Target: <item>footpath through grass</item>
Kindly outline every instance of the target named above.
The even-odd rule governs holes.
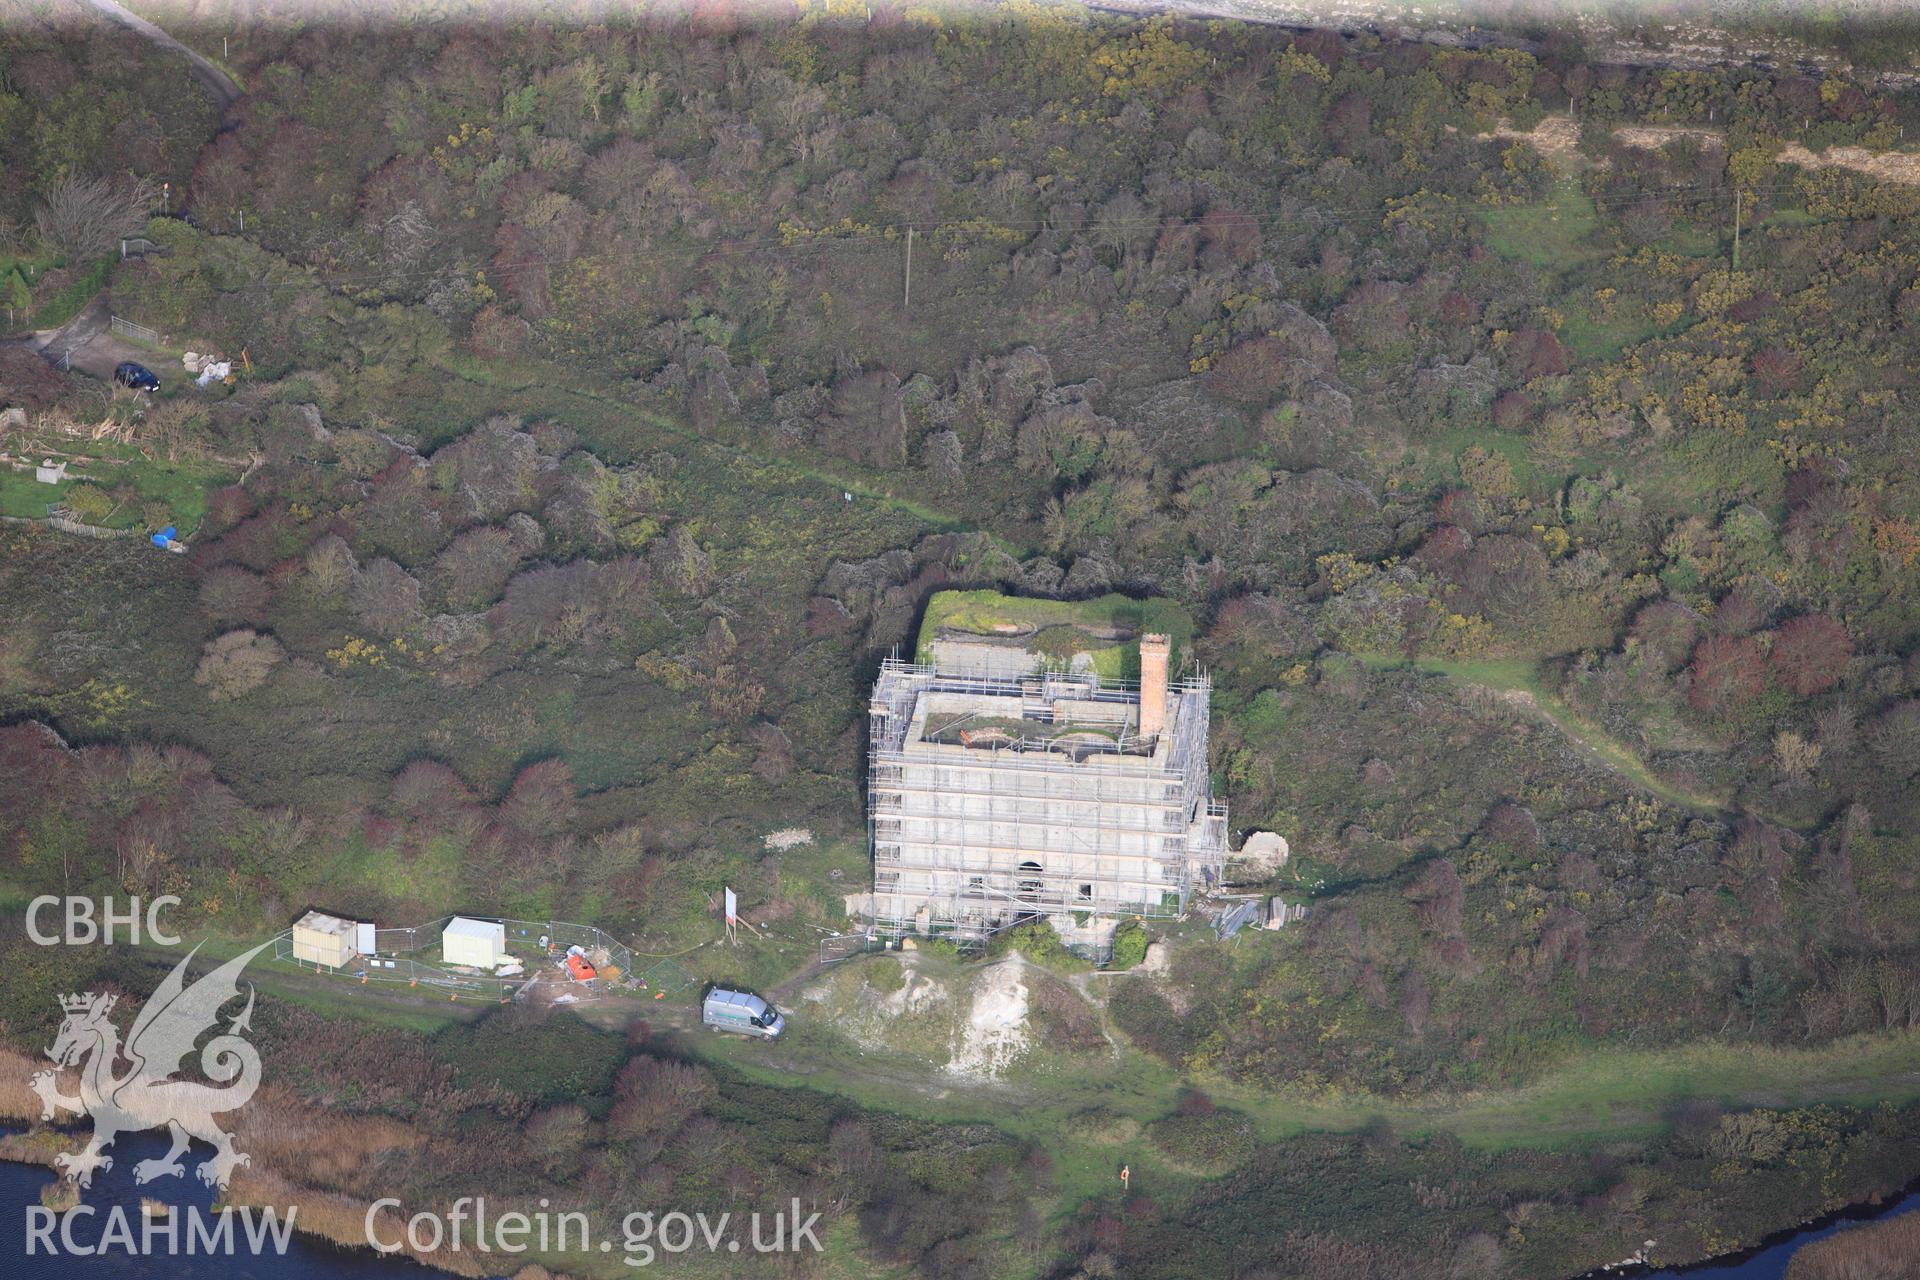
[[[507,372],[504,362],[457,356],[440,365],[446,373],[469,383],[514,393],[546,393],[591,405],[602,413],[612,408],[627,422],[636,422],[704,452],[751,462],[756,467],[772,468],[790,478],[798,477],[859,500],[888,506],[940,532],[970,532],[976,527],[973,522],[912,497],[899,495],[878,480],[854,475],[855,464],[845,463],[833,470],[783,454],[763,453],[697,433],[666,414],[627,402],[613,395],[582,385],[565,371],[522,361],[518,376]],[[1034,549],[994,535],[1004,548],[1020,557],[1032,554]]]
[[[1731,1108],[1794,1107],[1823,1103],[1855,1107],[1920,1102],[1920,1034],[1867,1035],[1808,1050],[1709,1042],[1656,1050],[1595,1049],[1581,1052],[1526,1085],[1410,1100],[1359,1093],[1298,1094],[1212,1078],[1190,1079],[1143,1053],[1126,1049],[1108,1058],[1077,1058],[988,1083],[957,1076],[909,1056],[855,1041],[808,1014],[804,1004],[791,1016],[789,1033],[774,1045],[696,1031],[681,1037],[684,1049],[769,1085],[818,1089],[873,1109],[947,1122],[988,1124],[1045,1148],[1054,1158],[1065,1204],[1107,1187],[1118,1159],[1152,1171],[1158,1183],[1183,1180],[1179,1170],[1163,1164],[1140,1129],[1174,1112],[1184,1092],[1198,1084],[1217,1105],[1249,1116],[1262,1142],[1276,1142],[1314,1132],[1352,1133],[1382,1119],[1408,1138],[1449,1131],[1471,1147],[1492,1151],[1539,1149],[1581,1151],[1660,1134],[1685,1103],[1707,1099]]]
[[[1682,808],[1719,814],[1726,811],[1726,799],[1677,787],[1654,774],[1637,753],[1590,720],[1581,715],[1540,681],[1536,664],[1524,659],[1489,659],[1455,660],[1423,657],[1414,659],[1374,654],[1360,656],[1361,663],[1376,670],[1409,668],[1444,676],[1516,696],[1515,700],[1546,719],[1593,758],[1637,787]]]
[[[1578,1151],[1662,1133],[1682,1104],[1707,1099],[1731,1108],[1902,1105],[1920,1102],[1920,1032],[1862,1035],[1811,1049],[1706,1041],[1655,1050],[1587,1048],[1520,1086],[1401,1100],[1360,1092],[1291,1093],[1284,1079],[1269,1089],[1217,1078],[1193,1079],[1131,1048],[1071,1058],[1042,1054],[999,1081],[970,1078],[854,1038],[797,1004],[786,1037],[771,1043],[705,1032],[689,1002],[637,1000],[581,1010],[591,1021],[610,1028],[630,1018],[647,1019],[679,1049],[773,1087],[814,1089],[872,1109],[942,1122],[986,1124],[1047,1149],[1055,1159],[1063,1206],[1075,1204],[1109,1184],[1116,1158],[1151,1171],[1162,1184],[1192,1180],[1160,1160],[1141,1129],[1173,1112],[1190,1086],[1201,1086],[1217,1104],[1248,1116],[1262,1141],[1275,1142],[1314,1132],[1351,1133],[1383,1120],[1408,1138],[1448,1131],[1472,1147],[1490,1151],[1545,1149]],[[495,1005],[452,1003],[412,991],[360,985],[263,962],[250,966],[246,977],[264,993],[320,1012],[427,1034],[490,1013]],[[263,939],[215,933],[201,942],[194,970],[200,973]],[[184,948],[146,944],[135,949],[157,977],[184,955]],[[1147,980],[1136,975],[1096,979],[1103,982]]]

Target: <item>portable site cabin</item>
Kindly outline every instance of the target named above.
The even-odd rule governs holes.
[[[446,964],[470,966],[491,970],[507,957],[505,933],[505,926],[499,922],[479,920],[456,916],[449,921],[442,935],[442,958]]]
[[[343,919],[317,911],[310,911],[294,924],[292,931],[292,949],[295,960],[337,968],[344,966],[360,953],[360,934],[363,929],[357,922]],[[365,933],[371,934],[372,926],[364,926]],[[371,950],[370,940],[367,950]]]

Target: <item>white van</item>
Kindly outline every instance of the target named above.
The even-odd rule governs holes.
[[[734,1032],[766,1039],[777,1038],[785,1028],[784,1016],[760,997],[744,992],[715,988],[707,994],[703,1003],[703,1025],[716,1030]]]

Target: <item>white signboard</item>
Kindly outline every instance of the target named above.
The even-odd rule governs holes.
[[[727,887],[724,891],[725,921],[729,929],[737,925],[737,900],[735,891]]]

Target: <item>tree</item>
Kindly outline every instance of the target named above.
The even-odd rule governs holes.
[[[1526,329],[1515,333],[1509,341],[1505,352],[1510,365],[1523,381],[1545,376],[1558,376],[1566,373],[1570,366],[1570,355],[1554,333],[1543,329]]]
[[[0,289],[0,299],[8,309],[10,326],[23,322],[32,308],[32,296],[25,281],[17,271],[8,271],[4,289]]]
[[[1371,103],[1360,93],[1350,91],[1335,99],[1327,111],[1326,131],[1338,154],[1350,156],[1357,153],[1371,135],[1372,115]]]
[[[388,812],[431,823],[438,823],[448,815],[473,802],[472,793],[457,773],[444,763],[434,760],[416,760],[405,767],[393,780],[385,807]]]
[[[392,560],[383,558],[374,561],[354,576],[349,591],[349,604],[356,617],[366,626],[382,636],[399,636],[418,621],[422,615],[420,583]]]
[[[539,1111],[529,1118],[523,1128],[526,1152],[535,1159],[546,1176],[562,1182],[575,1178],[581,1171],[585,1150],[591,1136],[591,1122],[583,1107],[568,1104]]]
[[[1822,745],[1810,741],[1794,730],[1782,730],[1773,737],[1773,755],[1776,768],[1784,781],[1796,785],[1804,782],[1818,765],[1823,753]]]
[[[1696,649],[1689,670],[1688,701],[1697,710],[1718,714],[1729,713],[1764,692],[1767,684],[1766,656],[1761,642],[1755,637],[1713,636],[1703,640]]]
[[[109,493],[98,485],[88,482],[79,482],[69,486],[62,497],[65,505],[70,508],[76,518],[85,523],[97,524],[109,517],[114,509],[115,505]]]
[[[1775,635],[1769,663],[1776,678],[1796,695],[1804,697],[1824,691],[1838,682],[1844,674],[1853,649],[1852,642],[1844,626],[1826,615],[1812,614],[1792,619],[1780,627]]]
[[[1699,613],[1673,600],[1658,600],[1644,607],[1634,616],[1629,633],[1644,661],[1663,675],[1672,672],[1685,660],[1696,644],[1702,623]]]
[[[1334,312],[1332,324],[1342,339],[1370,352],[1380,352],[1405,339],[1410,315],[1403,299],[1405,287],[1389,281],[1369,280],[1356,287]]]
[[[433,565],[433,580],[449,608],[462,611],[480,609],[497,600],[521,558],[511,534],[498,526],[484,526],[463,533],[438,556]]]
[[[1208,388],[1221,398],[1255,408],[1263,407],[1282,393],[1294,394],[1315,371],[1293,356],[1281,339],[1263,335],[1237,344],[1218,356],[1207,382]]]
[[[553,839],[566,831],[574,817],[576,786],[571,769],[561,760],[546,760],[531,765],[517,775],[501,810],[502,823],[523,838],[531,840]]]
[[[714,1093],[713,1082],[706,1072],[693,1065],[643,1055],[633,1059],[621,1071],[614,1086],[614,1103],[607,1122],[612,1133],[624,1138],[651,1137],[664,1140],[700,1111]]]
[[[145,180],[117,184],[102,178],[68,174],[54,181],[36,212],[36,222],[44,238],[73,265],[114,252],[120,239],[143,231],[156,194],[151,184]]]
[[[272,636],[259,634],[250,629],[239,629],[225,634],[206,644],[194,676],[195,682],[206,687],[210,698],[216,701],[237,697],[264,684],[273,667],[284,657],[284,649]]]
[[[199,594],[200,608],[214,622],[224,624],[261,622],[264,618],[272,594],[265,579],[241,567],[229,565],[213,569],[203,580]]]
[[[1490,412],[1495,426],[1508,431],[1517,430],[1524,426],[1532,411],[1531,403],[1525,395],[1518,391],[1508,391],[1494,400]]]
[[[305,555],[306,580],[311,588],[319,596],[330,597],[349,587],[359,573],[358,563],[349,546],[339,535],[329,533],[317,540]]]
[[[1879,763],[1895,778],[1904,779],[1912,776],[1920,766],[1920,699],[1908,699],[1892,705],[1877,718],[1869,733],[1869,743]]]
[[[1751,366],[1754,376],[1768,394],[1775,396],[1799,389],[1804,379],[1805,365],[1798,355],[1783,347],[1775,345],[1763,349],[1752,358]]]

